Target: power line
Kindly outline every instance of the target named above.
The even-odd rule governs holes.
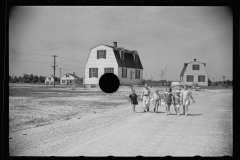
[[[58,63],[66,65],[75,67],[79,68],[83,68],[84,67],[80,67],[76,66],[63,63],[59,62]]]
[[[63,68],[61,69],[64,70],[77,70],[75,69]]]
[[[37,67],[23,66],[10,66],[8,67],[15,68],[20,68],[33,69],[37,69],[50,68],[48,67]]]
[[[39,56],[51,56],[49,55],[45,55],[35,54],[23,53],[10,51],[11,53],[22,54],[32,55]]]
[[[12,62],[22,62],[35,63],[51,63],[53,62],[48,62],[44,61],[46,62],[42,61],[37,61],[39,62],[35,61],[9,61]]]
[[[78,61],[69,59],[59,56],[59,58],[65,59],[70,61],[83,63],[87,61]]]

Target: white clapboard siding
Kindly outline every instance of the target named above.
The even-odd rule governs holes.
[[[108,67],[109,68],[114,68],[114,74],[117,75],[118,75],[118,65],[113,51],[112,48],[108,47],[104,45],[100,45],[95,48],[91,49],[85,68],[85,83],[86,85],[91,84],[98,84],[99,82],[100,77],[104,74],[104,68]],[[93,78],[89,78],[89,68],[98,68],[98,78],[92,77]],[[106,59],[101,59],[103,58],[97,59],[97,50],[106,50]]]
[[[140,79],[135,79],[135,73],[136,75],[135,71],[136,69],[131,68],[127,68],[127,78],[122,78],[122,68],[125,68],[123,67],[119,67],[118,70],[118,75],[120,82],[121,85],[129,85],[136,84],[134,85],[141,84],[143,76],[143,71],[142,69],[138,69],[136,70],[140,70]],[[131,77],[131,70],[132,72],[132,80]]]
[[[73,76],[69,75],[69,77],[66,77],[67,74],[63,76],[60,78],[60,84],[67,84],[67,80],[75,80],[75,78]],[[65,83],[62,83],[62,80],[65,80]]]
[[[207,86],[208,84],[208,77],[206,69],[206,65],[205,67],[204,64],[198,62],[195,62],[188,64],[184,74],[183,79],[184,84],[192,85],[194,83],[198,83],[198,85],[202,85]],[[198,76],[200,75],[204,75],[205,77],[205,82],[198,82]],[[194,77],[193,82],[189,82],[185,81],[187,80],[187,75],[193,75]],[[200,68],[198,69],[200,70],[192,70],[192,66],[195,64],[198,64]]]

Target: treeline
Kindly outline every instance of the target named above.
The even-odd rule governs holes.
[[[209,78],[208,80],[208,86],[232,86],[233,85],[233,81],[228,80],[224,81],[216,81],[212,82]]]
[[[23,74],[23,76],[18,76],[20,77],[14,76],[10,76],[9,74],[9,83],[45,83],[46,77],[44,76],[39,76],[31,74],[30,75],[26,74]],[[75,84],[79,84],[82,85],[83,83],[83,78],[81,78],[77,81],[75,81]],[[55,78],[55,84],[59,84],[60,82],[60,78],[56,77]]]
[[[153,80],[147,80],[143,79],[142,81],[142,85],[146,83],[146,82],[151,86],[171,86],[172,82],[173,81],[161,80],[157,81]],[[224,81],[216,81],[212,82],[209,78],[208,80],[208,86],[231,86],[233,85],[233,81],[228,80]],[[193,86],[198,86],[198,84],[196,83],[194,83]]]
[[[9,74],[9,82],[12,83],[44,83],[46,78],[45,76],[39,76],[31,74],[30,75],[26,74],[23,74],[23,76],[18,76],[20,77],[14,76],[10,76]]]
[[[171,86],[172,82],[173,81],[161,80],[157,81],[153,80],[147,80],[143,79],[142,84],[145,84],[146,83],[150,85],[151,86]]]

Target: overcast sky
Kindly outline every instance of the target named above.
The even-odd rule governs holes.
[[[9,22],[9,75],[23,76],[23,73],[41,76],[49,76],[53,74],[53,59],[52,55],[57,55],[56,64],[61,70],[61,75],[75,72],[77,76],[84,77],[84,68],[90,49],[100,44],[112,45],[116,41],[118,46],[130,50],[137,50],[139,54],[144,69],[144,73],[143,77],[148,79],[152,76],[154,80],[159,80],[161,71],[165,69],[168,62],[168,64],[164,79],[178,81],[180,80],[180,74],[184,63],[192,62],[195,58],[201,62],[206,63],[209,78],[220,81],[224,75],[227,79],[232,80],[232,51],[232,36],[233,32],[232,27],[232,16],[226,7],[171,7],[127,6],[117,7],[111,6],[107,7],[99,6],[79,7],[65,6],[50,7],[45,6],[31,7],[16,7],[10,15]],[[56,69],[56,76],[60,77],[60,69]]]

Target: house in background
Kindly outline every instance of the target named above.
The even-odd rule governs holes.
[[[79,77],[75,75],[75,71],[74,74],[68,73],[64,75],[60,78],[60,84],[63,85],[71,85],[79,83],[80,79]]]
[[[52,76],[47,76],[45,80],[45,84],[54,84],[54,77]]]
[[[208,86],[208,76],[206,68],[206,63],[197,62],[195,58],[194,61],[189,63],[184,63],[184,66],[180,75],[180,80],[181,84],[186,84],[191,86],[192,85],[195,83],[196,83],[200,86]]]
[[[172,82],[171,85],[173,87],[178,87],[182,84],[179,82]]]
[[[118,77],[120,81],[120,85],[136,85],[141,84],[143,75],[143,69],[139,55],[137,51],[135,50],[129,51],[131,50],[127,50],[122,47],[117,47],[117,42],[113,42],[113,46],[109,46],[107,45],[101,44],[91,49],[85,66],[85,74],[84,83],[86,87],[97,87],[99,84],[99,80],[102,75],[106,73],[112,73],[118,76]]]

